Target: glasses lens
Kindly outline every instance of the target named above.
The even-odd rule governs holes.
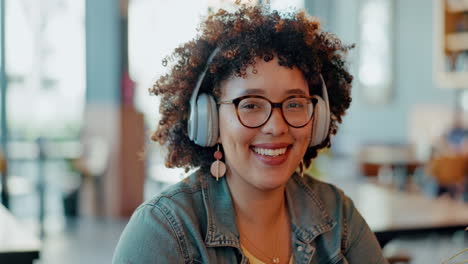
[[[245,126],[250,127],[257,127],[261,125],[265,122],[269,115],[271,110],[271,104],[267,100],[260,98],[245,98],[240,101],[238,105],[238,112],[240,120]]]
[[[308,123],[313,113],[314,108],[312,103],[310,99],[306,98],[296,97],[298,98],[291,98],[287,100],[283,103],[283,114],[286,120],[291,126],[295,127],[299,127],[303,126]]]

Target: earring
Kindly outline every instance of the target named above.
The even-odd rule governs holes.
[[[219,177],[223,177],[226,171],[226,167],[224,163],[225,162],[220,161],[223,156],[222,152],[219,149],[219,143],[217,146],[217,150],[213,155],[216,160],[211,164],[210,173],[211,171],[212,176],[216,178],[217,182],[219,178]]]
[[[304,164],[302,160],[301,160],[299,164],[299,174],[301,177],[302,179],[304,176]]]

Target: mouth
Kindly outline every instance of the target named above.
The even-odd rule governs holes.
[[[289,154],[293,144],[281,144],[262,144],[250,146],[250,149],[256,158],[260,161],[266,165],[275,166],[279,165],[283,163],[287,160]]]
[[[288,147],[273,149],[264,148],[254,147],[250,148],[256,153],[265,156],[276,157],[285,154],[288,148]]]

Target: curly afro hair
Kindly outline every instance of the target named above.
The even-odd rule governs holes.
[[[242,5],[233,13],[222,10],[210,15],[201,23],[198,37],[176,48],[170,57],[173,62],[169,73],[159,78],[150,90],[152,94],[161,96],[160,112],[162,117],[151,139],[167,147],[166,166],[170,168],[181,167],[187,170],[197,167],[206,168],[213,162],[214,147],[202,147],[197,145],[188,138],[187,123],[190,108],[189,101],[198,78],[203,71],[208,58],[216,47],[220,48],[209,67],[199,93],[208,93],[218,99],[221,95],[220,83],[231,76],[245,77],[248,66],[254,66],[257,59],[269,61],[278,56],[279,65],[291,68],[295,66],[300,69],[309,85],[310,94],[321,94],[321,88],[319,74],[322,74],[327,86],[331,115],[329,135],[321,145],[307,148],[303,161],[307,168],[319,149],[330,146],[330,136],[336,134],[337,127],[351,102],[351,85],[353,78],[346,69],[344,59],[348,50],[354,46],[344,46],[340,40],[330,33],[321,31],[319,21],[306,15],[304,11],[296,12],[280,13],[267,7]],[[163,60],[163,66],[168,64],[167,58]]]

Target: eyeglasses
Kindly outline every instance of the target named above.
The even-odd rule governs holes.
[[[283,118],[288,125],[295,128],[300,128],[307,125],[313,116],[315,104],[317,103],[317,99],[313,97],[301,96],[292,96],[285,98],[282,102],[274,103],[264,97],[255,95],[248,95],[246,96],[242,96],[229,101],[222,101],[217,104],[234,104],[236,108],[236,113],[241,124],[249,128],[257,128],[265,124],[271,117],[273,109],[276,107],[280,108]]]

